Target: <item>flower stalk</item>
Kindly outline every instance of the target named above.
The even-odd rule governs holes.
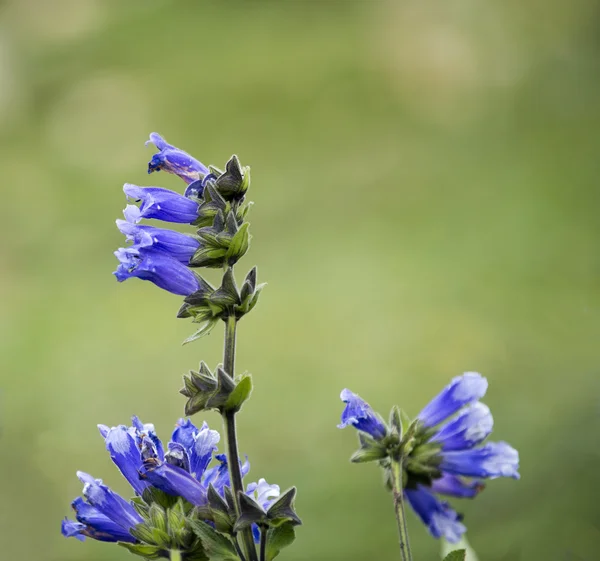
[[[412,561],[412,555],[410,547],[404,507],[404,497],[402,481],[402,477],[403,471],[401,458],[391,460],[392,484],[394,506],[398,528],[400,551],[402,561]]]
[[[244,493],[237,438],[235,410],[225,410],[222,414],[226,436],[226,441],[229,470],[237,517],[239,517],[240,513],[239,493]],[[225,324],[224,355],[223,363],[225,371],[230,377],[234,379],[237,321],[236,316],[232,314],[227,317]],[[251,529],[247,528],[240,532],[241,534],[242,547],[245,553],[245,558],[251,561],[257,561],[257,555]]]
[[[170,561],[180,561],[182,560],[181,551],[176,549],[171,549],[170,552]]]

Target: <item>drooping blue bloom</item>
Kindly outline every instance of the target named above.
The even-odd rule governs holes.
[[[466,528],[460,521],[460,516],[444,501],[437,499],[424,485],[418,485],[413,489],[409,488],[405,489],[405,495],[414,511],[428,528],[431,534],[436,538],[444,537],[449,543],[455,543],[459,541]]]
[[[186,265],[188,264],[191,258],[200,246],[200,242],[192,236],[171,230],[144,225],[139,225],[123,220],[116,220],[117,228],[126,236],[127,241],[132,241],[135,249],[147,249],[151,248],[164,253]]]
[[[449,385],[444,388],[421,412],[418,417],[425,427],[432,427],[438,424],[442,421],[455,413],[464,406],[477,400],[484,396],[488,386],[487,380],[478,373],[474,372],[468,372],[460,376],[454,378]]]
[[[340,398],[346,405],[341,417],[341,422],[337,428],[344,428],[349,425],[353,426],[358,430],[367,433],[375,439],[379,440],[385,437],[387,433],[387,427],[379,415],[374,412],[370,405],[348,389],[344,389],[341,393]]]
[[[191,421],[181,419],[177,424],[165,455],[163,444],[157,436],[153,424],[143,423],[135,416],[130,427],[122,425],[110,428],[105,425],[97,425],[113,461],[137,494],[142,494],[146,488],[152,486],[174,496],[180,496],[196,506],[205,505],[208,487],[211,482],[217,491],[224,497],[223,487],[230,484],[226,456],[215,454],[220,437],[217,431],[211,430],[205,422],[199,430]],[[102,481],[82,472],[76,472],[83,484],[83,496],[75,499],[72,504],[76,517],[76,521],[66,519],[61,522],[61,531],[64,536],[83,540],[87,537],[102,541],[115,541],[137,542],[129,531],[144,521],[130,503],[107,487]],[[262,500],[268,501],[271,496],[261,481],[252,491],[260,491]],[[248,473],[250,467],[247,461],[242,467],[242,475]],[[208,467],[213,458],[219,462],[213,467]]]
[[[120,262],[114,274],[119,282],[135,277],[152,282],[160,288],[175,294],[186,296],[198,290],[200,285],[197,277],[194,272],[179,261],[163,252],[150,248],[142,248],[131,247],[118,249],[114,254]]]
[[[177,175],[187,183],[189,184],[195,181],[204,179],[210,172],[206,166],[185,152],[169,144],[157,133],[150,133],[150,140],[145,144],[153,143],[159,149],[158,153],[154,155],[148,165],[148,174],[162,170]]]
[[[486,405],[480,402],[477,402],[466,407],[455,417],[444,424],[437,432],[431,440],[435,442],[440,442],[444,451],[468,449],[480,443],[491,433],[493,426],[493,418],[489,409]]]
[[[478,480],[466,480],[457,476],[445,472],[441,477],[432,481],[430,488],[434,493],[462,498],[473,498],[484,489],[485,485]]]
[[[143,218],[160,220],[170,222],[192,224],[198,217],[198,204],[185,196],[167,189],[156,187],[142,187],[131,184],[125,184],[123,189],[128,198],[141,202],[140,206],[128,205],[124,211],[125,218],[128,222],[137,223]]]

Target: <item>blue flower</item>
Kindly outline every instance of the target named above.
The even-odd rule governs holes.
[[[183,223],[192,224],[198,217],[198,204],[185,196],[167,189],[156,187],[141,187],[131,184],[125,184],[123,189],[128,198],[141,202],[141,206],[127,205],[123,213],[128,222],[137,223],[143,218],[154,219],[176,223]]]
[[[187,183],[189,184],[197,180],[201,180],[210,173],[209,169],[203,164],[185,152],[169,144],[157,133],[150,133],[150,140],[145,144],[153,143],[159,149],[158,153],[154,155],[148,165],[148,174],[162,170],[177,175]]]
[[[114,274],[119,282],[135,277],[152,282],[159,287],[175,294],[186,296],[196,292],[200,287],[198,278],[193,271],[174,258],[161,251],[151,248],[142,248],[131,247],[118,249],[114,254],[120,262]]]
[[[132,241],[135,249],[147,249],[151,248],[164,253],[176,259],[184,264],[188,264],[190,259],[200,246],[200,242],[192,236],[171,230],[144,225],[139,225],[123,220],[116,220],[117,228],[126,236],[127,241]]]
[[[110,428],[104,425],[97,425],[113,461],[138,495],[151,486],[175,496],[182,497],[195,506],[205,505],[208,487],[211,482],[223,497],[223,487],[230,484],[225,455],[215,455],[220,437],[218,432],[210,429],[205,422],[199,430],[191,421],[181,419],[177,424],[165,453],[162,443],[156,435],[153,424],[144,424],[137,417],[133,417],[132,426],[121,425]],[[83,485],[83,497],[76,498],[72,504],[75,513],[76,521],[66,519],[61,522],[61,531],[64,536],[83,540],[87,537],[102,541],[115,541],[136,542],[130,531],[144,521],[131,504],[106,486],[102,481],[82,472],[76,472]],[[251,484],[247,488],[260,495],[261,504],[268,504],[274,495],[275,486],[267,486],[263,479],[257,484]],[[247,461],[242,467],[242,475],[248,473],[250,467]],[[215,467],[207,468],[214,458],[219,462]]]
[[[405,489],[405,495],[414,511],[428,528],[432,536],[436,538],[444,537],[449,543],[455,543],[459,541],[466,528],[460,521],[460,516],[444,501],[439,500],[423,485],[418,485],[413,489],[409,488]]]
[[[485,394],[488,385],[486,379],[477,373],[469,372],[453,379],[449,385],[424,408],[418,417],[421,425],[417,436],[422,439],[421,448],[425,450],[422,462],[432,461],[431,467],[440,474],[430,480],[429,486],[424,483],[418,472],[412,474],[409,461],[407,465],[408,480],[405,494],[410,504],[435,538],[442,537],[455,544],[466,530],[458,515],[446,502],[438,500],[433,493],[465,498],[475,497],[485,486],[477,479],[462,479],[467,478],[493,478],[504,476],[518,479],[519,456],[515,449],[503,442],[480,445],[492,431],[493,420],[489,407],[477,401]],[[418,446],[410,460],[418,464],[420,460]]]
[[[430,427],[434,426],[455,413],[464,406],[477,400],[484,396],[488,385],[487,380],[479,374],[474,372],[468,372],[460,376],[454,378],[449,385],[440,392],[421,412],[418,417],[425,427]]]
[[[271,485],[267,483],[265,479],[261,478],[258,482],[249,483],[246,489],[246,494],[250,497],[266,512],[271,505],[280,497],[280,487],[275,484]],[[260,528],[254,523],[252,527],[253,536],[256,543],[260,543]]]
[[[344,389],[341,393],[340,398],[346,405],[341,417],[341,422],[337,428],[344,428],[349,425],[353,426],[358,430],[367,433],[375,439],[379,440],[385,437],[387,433],[387,427],[381,418],[373,410],[370,405],[348,389]]]

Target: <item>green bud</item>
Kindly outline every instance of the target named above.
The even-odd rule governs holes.
[[[242,167],[237,156],[234,154],[226,164],[226,171],[217,178],[215,185],[222,197],[228,201],[235,200],[242,200],[250,186],[250,167]]]

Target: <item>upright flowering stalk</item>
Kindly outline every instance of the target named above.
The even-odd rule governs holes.
[[[159,187],[141,187],[126,183],[123,190],[130,201],[117,225],[129,244],[115,252],[119,263],[114,274],[119,282],[135,277],[150,281],[163,290],[185,297],[177,316],[190,319],[201,326],[185,343],[192,341],[210,332],[221,321],[225,322],[224,360],[213,372],[202,362],[198,371],[184,378],[185,413],[190,416],[204,410],[215,409],[221,414],[224,425],[226,454],[215,454],[220,435],[204,424],[199,430],[188,420],[180,420],[165,449],[151,425],[144,425],[135,418],[132,426],[98,426],[113,460],[136,494],[130,502],[119,496],[98,480],[82,472],[77,474],[84,485],[83,496],[73,502],[77,520],[64,520],[61,530],[65,536],[118,542],[132,552],[148,559],[169,557],[175,561],[204,561],[208,559],[251,561],[269,561],[294,540],[294,527],[301,523],[294,509],[295,487],[281,494],[278,486],[269,484],[263,479],[244,487],[243,478],[250,466],[240,458],[237,439],[236,415],[252,392],[251,375],[235,375],[236,330],[238,321],[253,309],[264,285],[257,284],[256,267],[250,270],[239,290],[236,284],[233,267],[247,251],[250,239],[245,218],[251,204],[245,200],[250,183],[249,168],[242,167],[236,155],[228,161],[224,171],[204,164],[152,132],[149,141],[159,149],[148,164],[148,173],[163,171],[179,176],[187,185],[183,194]],[[219,268],[224,270],[220,286],[214,287],[197,272],[201,268]],[[193,228],[188,233],[141,223],[146,218]]]
[[[351,458],[356,462],[377,461],[384,470],[388,484],[393,492],[400,539],[401,556],[404,561],[412,559],[408,539],[404,510],[405,498],[434,538],[444,538],[451,543],[457,543],[466,530],[461,516],[436,495],[443,495],[462,498],[473,498],[485,487],[480,479],[502,477],[518,478],[519,459],[517,451],[505,442],[482,444],[493,428],[493,421],[489,408],[479,401],[484,395],[488,386],[487,380],[478,373],[468,372],[453,379],[421,412],[413,422],[395,406],[387,423],[361,398],[347,389],[342,391],[341,399],[346,404],[339,427],[354,426],[359,432],[360,449]]]

